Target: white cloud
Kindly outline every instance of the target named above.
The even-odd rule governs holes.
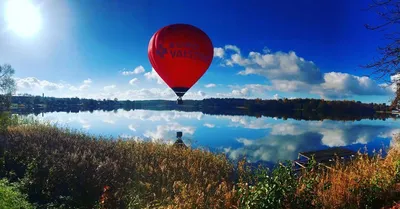
[[[213,128],[216,126],[214,124],[206,123],[205,122],[204,126],[209,128]]]
[[[390,81],[386,83],[380,84],[378,85],[380,86],[386,90],[391,92],[394,93],[396,92],[398,84],[400,81],[400,73],[395,75],[390,76]]]
[[[206,93],[202,91],[198,91],[197,94],[197,95],[201,97],[205,97],[206,95]]]
[[[396,82],[400,81],[400,72],[399,74],[393,75],[390,77],[391,82]]]
[[[160,98],[175,98],[175,94],[171,89],[167,88],[163,89],[152,88],[150,89],[131,90],[130,90],[123,93],[121,94],[126,94],[129,99],[129,97],[134,98],[140,98],[144,99],[147,98],[151,99]]]
[[[385,85],[376,83],[374,80],[364,76],[357,76],[346,73],[334,72],[322,73],[315,63],[298,56],[294,51],[284,52],[272,52],[267,47],[261,52],[249,52],[247,57],[242,55],[240,50],[237,46],[231,45],[224,46],[224,55],[222,63],[227,66],[238,66],[244,68],[237,73],[244,76],[249,75],[257,75],[265,77],[271,83],[268,87],[266,84],[264,90],[286,92],[302,92],[319,95],[323,98],[333,99],[338,98],[347,98],[356,95],[387,95],[395,91],[395,85],[385,89]],[[221,96],[241,96],[248,97],[247,90],[247,84],[239,90],[237,89],[227,94],[222,93]],[[394,80],[399,77],[394,76],[390,79]],[[220,50],[223,48],[217,48]]]
[[[271,91],[288,92],[304,92],[318,95],[322,98],[332,99],[341,98],[348,98],[354,95],[387,95],[391,93],[391,89],[382,87],[370,78],[354,76],[346,73],[335,73],[326,73],[324,77],[325,81],[320,84],[309,84],[301,81],[291,80],[272,80],[270,85],[253,84],[249,84],[241,86],[229,86],[234,89],[228,93],[217,93],[217,96],[224,97],[235,97],[242,98],[265,97],[266,94]]]
[[[174,100],[178,98],[170,88],[147,88],[122,90],[115,85],[104,86],[92,91],[91,86],[93,82],[91,79],[84,80],[80,86],[74,86],[65,82],[54,83],[46,80],[42,80],[32,77],[28,77],[26,78],[16,78],[17,90],[17,94],[27,93],[34,95],[41,95],[43,92],[46,96],[61,97],[77,97],[81,98],[104,99],[112,99],[117,98],[121,100],[140,100],[161,99]],[[185,94],[184,99],[203,99],[208,95],[202,91],[189,91]],[[139,79],[134,78],[130,81],[130,85],[138,83]]]
[[[106,86],[102,89],[104,89],[104,91],[111,91],[116,89],[116,85],[108,85],[110,86]]]
[[[89,129],[92,127],[91,122],[94,122],[90,120],[92,119],[86,117],[82,115],[74,114],[68,115],[68,117],[67,118],[63,117],[62,114],[56,116],[51,114],[48,114],[43,117],[45,118],[38,118],[40,121],[45,122],[49,122],[50,124],[65,125],[70,125],[73,123],[77,123],[84,129]],[[66,114],[68,113],[64,113],[64,116]],[[104,119],[103,122],[105,122]]]
[[[345,73],[336,72],[324,73],[324,83],[322,83],[319,89],[314,89],[313,91],[319,94],[324,98],[344,98],[348,97],[352,95],[387,95],[391,93],[388,88],[382,88],[382,86],[378,84],[373,80],[368,77],[363,76],[363,77],[356,76]]]
[[[110,87],[112,89],[116,89],[113,91],[106,91],[95,94],[97,95],[92,95],[96,98],[102,99],[105,98],[115,98],[115,97],[121,100],[127,100],[125,99],[134,100],[140,100],[161,99],[175,99],[176,97],[175,93],[170,89],[168,88],[163,89],[155,88],[150,88],[136,89],[123,91]]]
[[[237,46],[233,45],[227,45],[223,48],[225,48],[225,50],[231,50],[239,54],[240,54],[240,50]]]
[[[307,61],[303,58],[297,56],[295,52],[291,51],[289,53],[281,52],[272,53],[268,53],[250,52],[248,57],[246,58],[241,57],[240,54],[236,54],[232,55],[231,59],[231,63],[239,65],[246,68],[238,73],[240,75],[247,75],[254,74],[264,76],[271,80],[294,80],[312,84],[320,83],[323,81],[321,72],[317,66],[311,61]]]
[[[146,88],[138,89],[120,90],[115,87],[109,86],[103,91],[88,95],[90,99],[91,98],[99,99],[116,98],[120,100],[148,100],[157,99],[176,100],[177,98],[176,94],[169,88]],[[204,92],[200,91],[198,92],[187,92],[184,97],[184,99],[203,99],[206,95]]]
[[[265,129],[270,128],[273,126],[265,120],[257,119],[253,119],[248,117],[238,116],[217,116],[216,118],[220,119],[221,118],[229,119],[233,124],[233,126],[238,127],[243,127],[249,129]]]
[[[256,129],[271,129],[270,134],[265,137],[257,139],[238,138],[237,141],[243,145],[234,149],[228,146],[224,150],[231,159],[235,160],[242,156],[246,155],[251,162],[255,162],[260,160],[277,162],[279,160],[291,160],[296,158],[299,152],[309,151],[318,149],[322,146],[334,147],[339,146],[347,146],[353,144],[367,144],[378,137],[391,138],[393,134],[398,132],[398,128],[382,125],[359,124],[349,123],[345,123],[334,121],[318,121],[305,123],[297,121],[283,121],[271,123],[271,119],[255,118],[250,118],[242,116],[220,116],[220,118],[225,118],[229,119],[235,124],[240,127]]]
[[[26,93],[34,95],[40,95],[43,93],[48,96],[62,97],[66,97],[85,96],[90,87],[93,82],[90,78],[83,81],[81,85],[75,86],[68,83],[62,81],[58,82],[53,82],[45,80],[41,80],[37,78],[33,77],[28,77],[26,78],[16,78],[17,94]]]
[[[133,71],[128,71],[124,70],[122,73],[122,75],[128,76],[131,75],[144,73],[145,71],[144,67],[140,65],[141,66],[136,67]]]
[[[223,58],[225,53],[223,48],[214,48],[214,57],[216,57]]]
[[[92,83],[92,80],[90,78],[85,80],[84,79],[83,83],[88,85]]]
[[[211,88],[216,87],[216,84],[212,83],[208,83],[210,84],[206,84],[205,87],[207,88]]]
[[[157,80],[157,83],[160,84],[164,84],[164,81],[162,79],[154,69],[153,67],[151,72],[144,73],[146,74],[143,75],[147,78],[145,79],[152,80]]]
[[[131,131],[136,132],[137,131],[136,128],[138,127],[132,124],[131,123],[128,127]]]
[[[250,89],[246,87],[245,88],[232,90],[230,93],[217,93],[218,98],[219,97],[234,98],[246,98],[250,97]]]
[[[233,89],[231,92],[227,93],[217,93],[216,95],[220,97],[231,98],[251,98],[256,97],[260,94],[265,95],[267,90],[270,90],[270,86],[258,84],[246,84],[248,85],[240,86],[229,86]]]
[[[239,148],[233,149],[229,147],[225,151],[229,158],[233,160],[237,160],[241,157],[245,156],[251,162],[256,162],[260,160],[272,162],[276,162],[280,160],[289,160],[296,159],[298,152],[303,151],[309,150],[313,150],[317,148],[320,137],[319,135],[310,133],[311,134],[306,134],[293,136],[289,138],[287,136],[273,135],[266,137],[258,139],[254,139],[238,138],[237,142],[243,145]]]
[[[87,130],[91,128],[91,126],[90,122],[86,119],[80,118],[79,116],[78,121],[82,126],[82,128]]]
[[[221,66],[233,66],[234,64],[234,62],[242,63],[243,60],[241,60],[240,51],[240,50],[237,46],[233,45],[226,45],[224,48],[220,47],[218,47],[214,48],[214,57],[218,57],[225,60],[224,61],[224,63],[221,63]],[[233,60],[228,59],[224,59],[224,58],[227,52],[235,52],[235,54],[231,55],[231,59]]]
[[[111,124],[115,124],[115,121],[111,119],[103,119],[102,121],[105,123]]]
[[[40,80],[34,77],[28,77],[26,78],[16,78],[17,92],[22,93],[26,92],[39,91],[44,91],[42,90],[49,91],[54,91],[62,89],[65,87],[63,84],[50,82],[46,80]]]
[[[135,85],[138,81],[138,79],[136,78],[134,78],[130,80],[129,83],[131,85]]]
[[[144,134],[144,136],[153,140],[154,141],[162,139],[167,140],[166,143],[173,143],[176,139],[176,132],[180,130],[183,134],[184,138],[188,137],[192,137],[196,129],[195,127],[191,126],[184,126],[180,124],[175,122],[172,122],[165,125],[158,125],[155,131],[153,131],[147,130]]]
[[[278,94],[274,94],[273,97],[274,100],[278,100],[279,99],[279,95]]]
[[[85,80],[84,80],[82,85],[78,86],[79,87],[71,86],[70,87],[69,89],[72,91],[81,91],[86,90],[90,87],[93,82],[90,78]]]
[[[300,81],[292,80],[293,81],[285,80],[275,80],[271,81],[272,85],[267,89],[272,90],[273,90],[285,92],[299,92],[310,91],[312,87],[312,86],[304,82]]]
[[[224,50],[235,52],[228,58],[224,59],[224,63],[228,66],[232,66],[237,65],[245,68],[239,72],[238,75],[248,75],[252,74],[264,76],[271,80],[296,80],[311,84],[323,82],[322,74],[317,66],[311,61],[306,61],[304,58],[297,56],[295,52],[291,51],[287,53],[281,52],[272,53],[269,49],[264,49],[263,52],[250,52],[246,58],[242,56],[239,47],[232,45],[226,45]]]
[[[201,119],[204,114],[201,112],[192,112],[170,111],[157,111],[145,110],[125,111],[121,110],[116,113],[112,113],[112,116],[125,118],[131,120],[151,121],[153,122],[158,121],[162,121],[169,122],[176,121],[180,119],[194,119],[201,120]],[[133,127],[137,128],[137,124]]]

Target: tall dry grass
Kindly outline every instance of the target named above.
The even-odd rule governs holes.
[[[9,127],[7,132],[0,137],[1,175],[13,181],[21,181],[32,202],[37,203],[43,207],[91,208],[98,203],[100,208],[138,208],[167,206],[185,208],[195,205],[199,208],[224,208],[236,204],[236,193],[232,192],[234,168],[224,155],[216,155],[206,151],[190,149],[184,149],[157,143],[120,140],[111,140],[107,138],[98,138],[65,129],[61,129],[47,125],[25,125]]]
[[[313,205],[324,208],[377,208],[394,203],[400,200],[400,136],[395,136],[392,141],[392,146],[389,150],[385,159],[380,152],[373,156],[368,156],[367,154],[359,153],[356,159],[348,164],[337,163],[332,169],[327,169],[315,171],[305,174],[306,177],[319,179],[314,188],[316,195]],[[301,184],[299,188],[305,186]]]
[[[380,153],[373,156],[368,156],[367,154],[359,153],[354,160],[347,164],[342,164],[339,160],[333,168],[328,168],[315,162],[311,164],[298,175],[290,168],[280,166],[271,171],[263,169],[259,169],[245,180],[239,183],[240,201],[242,208],[336,208],[380,208],[386,206],[391,206],[400,201],[400,137],[396,136],[392,141],[392,146],[388,151],[387,155],[384,159]]]
[[[236,166],[229,161],[224,154],[216,154],[202,150],[177,148],[166,144],[97,137],[66,129],[61,129],[53,126],[34,123],[35,124],[15,125],[8,127],[6,131],[0,133],[0,177],[4,177],[13,182],[19,182],[23,190],[29,197],[30,202],[37,204],[38,208],[377,208],[394,205],[395,201],[400,201],[400,136],[393,138],[392,147],[385,158],[378,154],[372,157],[360,153],[354,161],[346,165],[338,163],[332,170],[312,164],[298,176],[291,168],[279,167],[272,171],[263,168],[255,169],[243,161]]]

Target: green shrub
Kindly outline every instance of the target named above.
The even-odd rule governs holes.
[[[10,113],[8,112],[0,111],[0,132],[4,132],[5,131],[7,127],[13,124],[13,120],[11,119],[13,119]]]
[[[297,187],[297,180],[292,169],[283,166],[279,166],[272,171],[272,173],[269,169],[261,168],[256,170],[255,180],[256,184],[251,185],[247,188],[242,188],[238,191],[242,194],[241,203],[244,208],[282,208],[286,208],[290,201],[294,199]]]
[[[12,112],[6,111],[0,111],[0,133],[5,132],[8,127],[20,125],[25,125],[29,124],[32,125],[39,124],[39,122],[32,117],[20,116],[10,113]]]
[[[21,193],[15,184],[13,184],[9,183],[6,179],[1,179],[0,182],[0,209],[27,209],[34,208],[26,199],[26,195],[21,194]]]

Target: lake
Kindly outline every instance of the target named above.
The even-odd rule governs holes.
[[[176,131],[182,131],[184,143],[193,147],[208,149],[215,152],[224,152],[231,160],[236,160],[243,156],[247,157],[248,161],[255,163],[260,162],[273,164],[279,161],[297,159],[299,152],[318,150],[334,147],[345,147],[355,151],[366,148],[370,152],[389,146],[393,134],[400,132],[400,123],[393,118],[389,118],[385,120],[376,120],[364,119],[357,121],[338,121],[332,120],[312,121],[288,119],[282,119],[267,117],[238,116],[220,115],[210,115],[199,112],[185,112],[173,110],[164,111],[148,110],[132,110],[128,111],[120,109],[113,111],[104,111],[100,110],[74,113],[60,112],[50,112],[37,115],[30,114],[39,120],[58,124],[60,126],[67,127],[83,131],[89,134],[146,140],[162,139],[167,143],[173,143],[176,139]]]

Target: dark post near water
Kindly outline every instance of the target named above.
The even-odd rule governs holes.
[[[177,139],[175,143],[174,142],[174,146],[181,147],[186,147],[186,146],[183,141],[182,139],[183,133],[181,132],[177,132],[177,136],[176,134]]]
[[[181,139],[183,134],[181,133],[183,132],[177,132],[177,138],[180,139]]]

